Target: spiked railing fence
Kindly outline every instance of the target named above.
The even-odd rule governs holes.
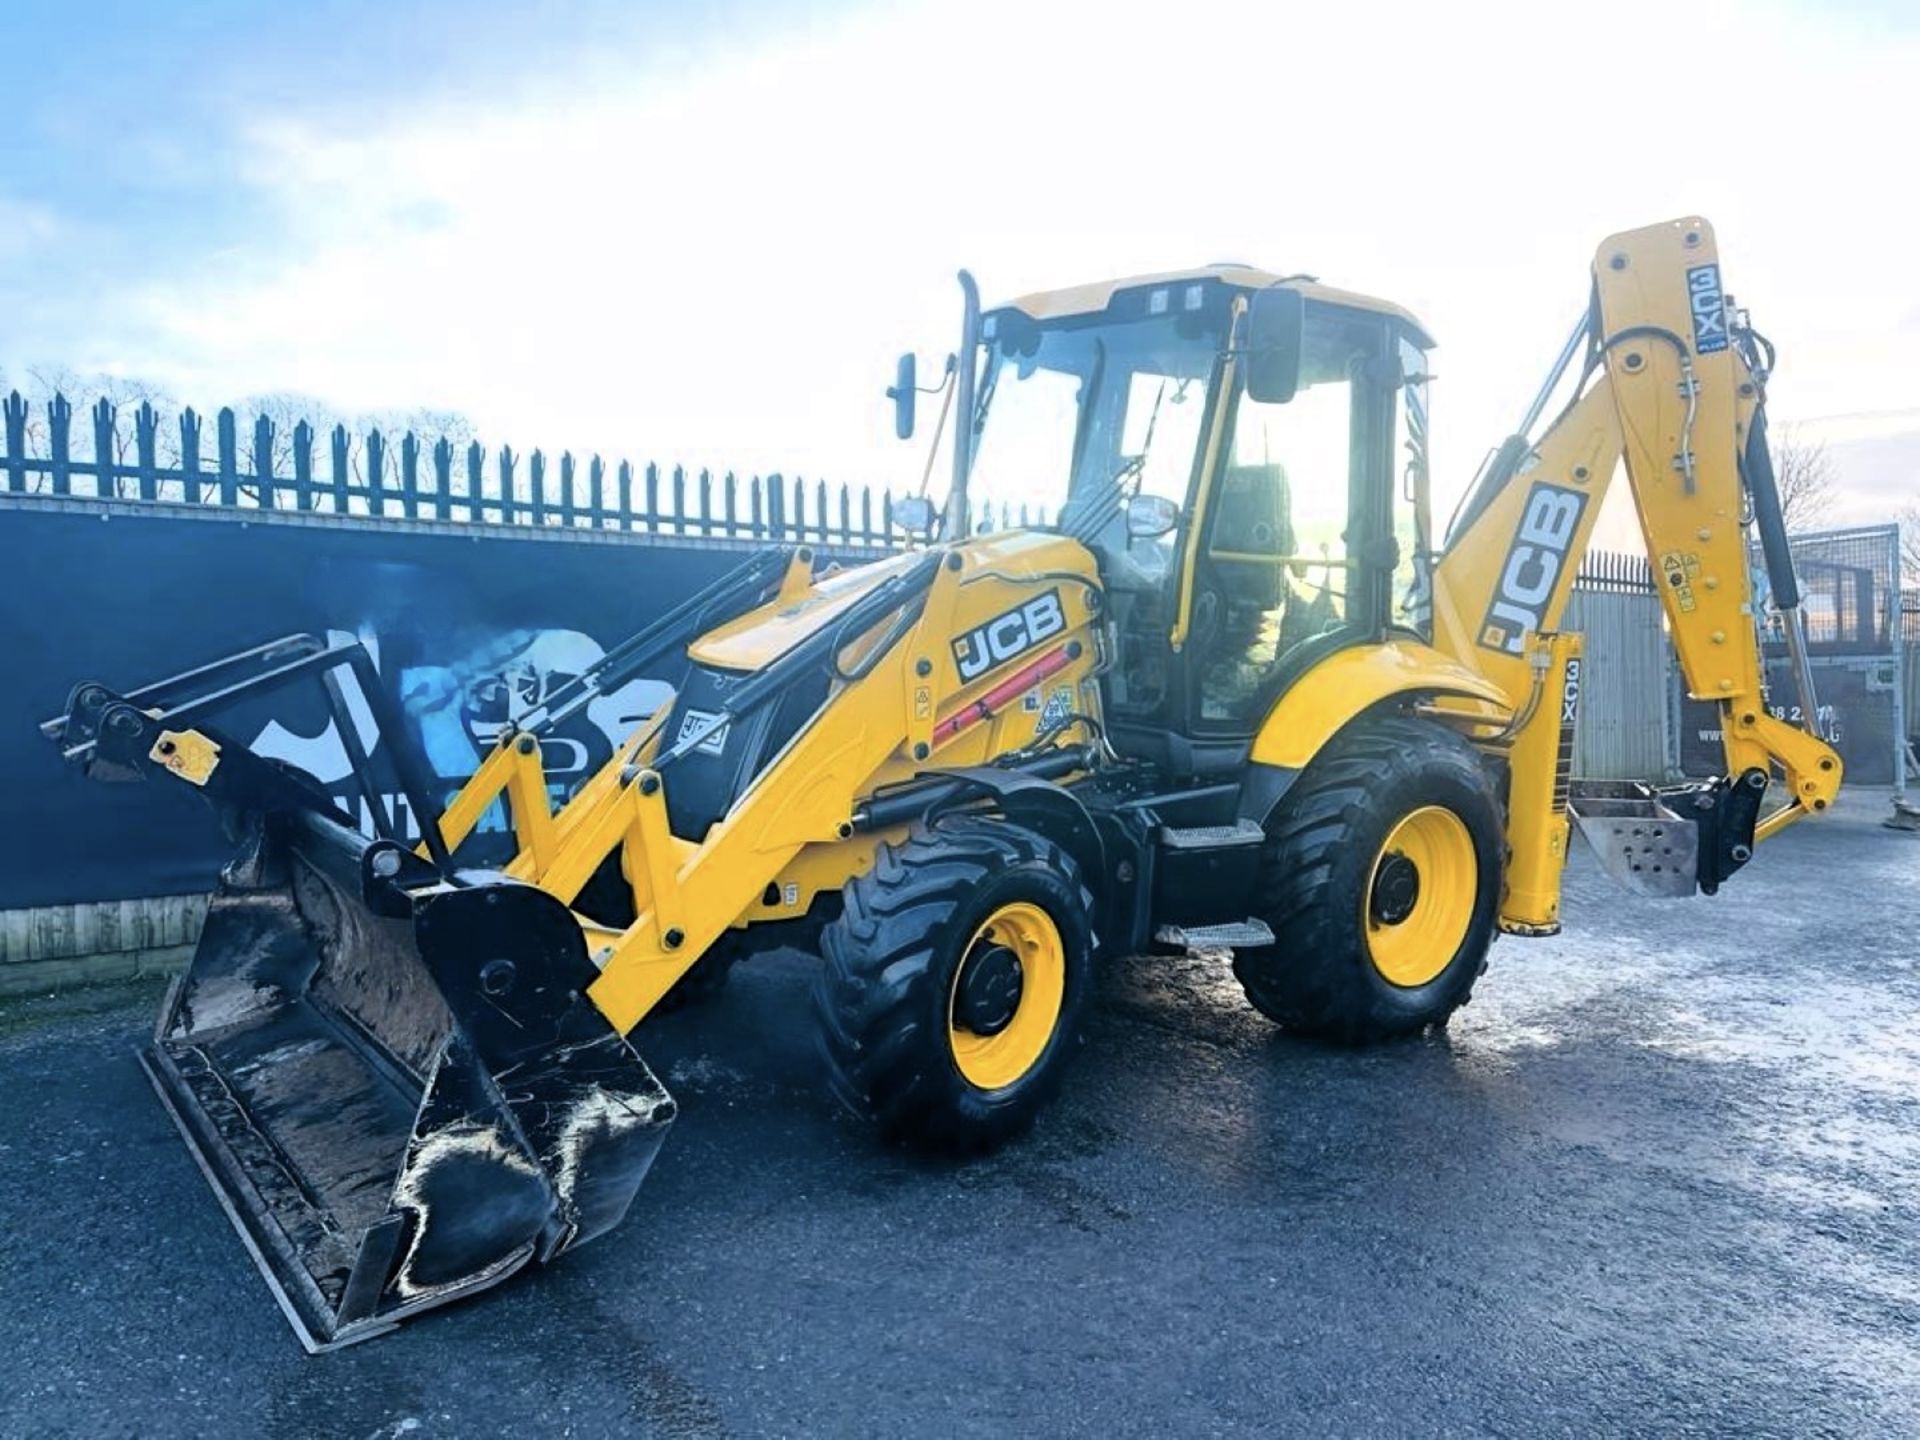
[[[821,480],[634,462],[562,452],[554,461],[538,448],[526,453],[404,432],[396,438],[375,427],[359,434],[337,423],[323,433],[303,419],[286,428],[264,413],[245,421],[230,407],[215,412],[209,436],[206,417],[190,407],[168,418],[144,400],[125,418],[113,402],[102,397],[85,411],[91,445],[76,445],[74,404],[58,392],[38,408],[15,390],[0,400],[0,493],[43,494],[346,516],[588,529],[740,541],[807,540],[867,549],[900,546],[909,538],[888,522],[892,493]],[[988,503],[976,514],[976,528],[990,530],[1047,521],[1044,509]]]
[[[596,529],[711,538],[815,540],[864,547],[887,546],[903,539],[887,522],[888,494],[815,480],[633,462],[562,452],[555,461],[538,449],[522,454],[505,445],[490,454],[479,444],[370,430],[358,435],[339,423],[323,434],[302,419],[285,431],[264,413],[244,423],[231,407],[218,410],[211,422],[190,407],[167,420],[145,401],[131,413],[131,435],[113,402],[101,398],[87,412],[92,442],[83,456],[74,436],[76,410],[64,395],[53,395],[40,415],[16,390],[0,401],[5,446],[0,452],[0,486],[4,491],[356,516]]]

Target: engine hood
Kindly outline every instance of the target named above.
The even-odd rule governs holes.
[[[688,647],[688,657],[698,665],[736,672],[757,671],[843,615],[858,600],[880,584],[912,566],[921,552],[913,551],[821,576],[799,600],[773,600],[701,636]],[[963,585],[968,574],[989,572],[1013,580],[1071,577],[1098,585],[1095,562],[1084,546],[1071,539],[1041,531],[1006,531],[938,547],[959,558]]]

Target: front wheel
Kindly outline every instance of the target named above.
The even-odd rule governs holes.
[[[872,873],[849,880],[843,892],[844,912],[821,933],[822,964],[812,996],[831,1089],[846,1106],[895,1136],[945,1150],[975,1151],[994,1145],[1026,1126],[1057,1086],[1070,1054],[1090,984],[1094,944],[1090,896],[1070,855],[1041,836],[1004,820],[967,816],[915,828],[902,844],[881,846]]]
[[[1277,943],[1237,953],[1234,970],[1254,1008],[1289,1030],[1346,1043],[1363,1043],[1439,1025],[1468,999],[1496,932],[1504,843],[1500,804],[1477,752],[1462,737],[1436,724],[1403,716],[1361,720],[1312,762],[1271,820],[1263,868],[1263,909]]]

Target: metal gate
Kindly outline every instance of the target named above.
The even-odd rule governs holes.
[[[1898,527],[1887,525],[1793,535],[1790,542],[1801,591],[1807,647],[1819,703],[1818,728],[1840,752],[1850,784],[1904,786],[1904,754],[1913,725],[1904,675],[1907,656],[1902,642]],[[1783,719],[1802,721],[1779,620],[1767,612],[1764,568],[1755,556],[1756,611],[1770,616],[1762,636],[1770,710]],[[1682,738],[1682,761],[1688,775],[1713,774],[1722,764],[1718,716],[1709,702],[1688,700]]]
[[[1669,770],[1668,680],[1669,650],[1662,626],[1661,609],[1650,566],[1642,556],[1593,551],[1579,573],[1563,626],[1584,635],[1585,672],[1576,728],[1574,772],[1580,778],[1662,780]]]

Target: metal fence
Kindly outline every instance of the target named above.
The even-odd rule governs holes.
[[[1671,768],[1672,728],[1667,701],[1671,656],[1662,625],[1662,613],[1652,569],[1644,557],[1625,553],[1591,552],[1577,577],[1563,627],[1584,635],[1584,681],[1576,725],[1574,772],[1582,778],[1661,780]]]
[[[905,539],[888,523],[890,493],[811,480],[634,463],[561,453],[554,463],[538,448],[522,455],[506,445],[489,455],[477,441],[459,447],[443,438],[351,432],[339,424],[323,436],[304,420],[284,429],[263,413],[244,423],[230,407],[214,415],[209,457],[205,418],[189,407],[167,421],[144,401],[132,413],[130,434],[114,404],[102,398],[86,412],[92,439],[83,456],[74,440],[76,410],[63,394],[52,397],[40,415],[16,390],[0,401],[4,438],[0,467],[4,491],[328,514],[544,527],[568,527],[725,539],[809,539],[865,547],[893,545]]]
[[[1842,754],[1849,782],[1905,788],[1907,738],[1913,726],[1909,647],[1902,641],[1899,529],[1894,524],[1798,534],[1791,541],[1819,709],[1815,723]],[[1795,724],[1802,721],[1780,621],[1765,607],[1765,567],[1755,555],[1756,613],[1768,615],[1762,634],[1770,710]],[[1707,773],[1720,757],[1718,719],[1710,702],[1686,701],[1681,764],[1691,774]]]
[[[1902,600],[1900,640],[1900,659],[1902,670],[1901,692],[1907,764],[1906,780],[1920,783],[1920,588],[1903,591]]]

